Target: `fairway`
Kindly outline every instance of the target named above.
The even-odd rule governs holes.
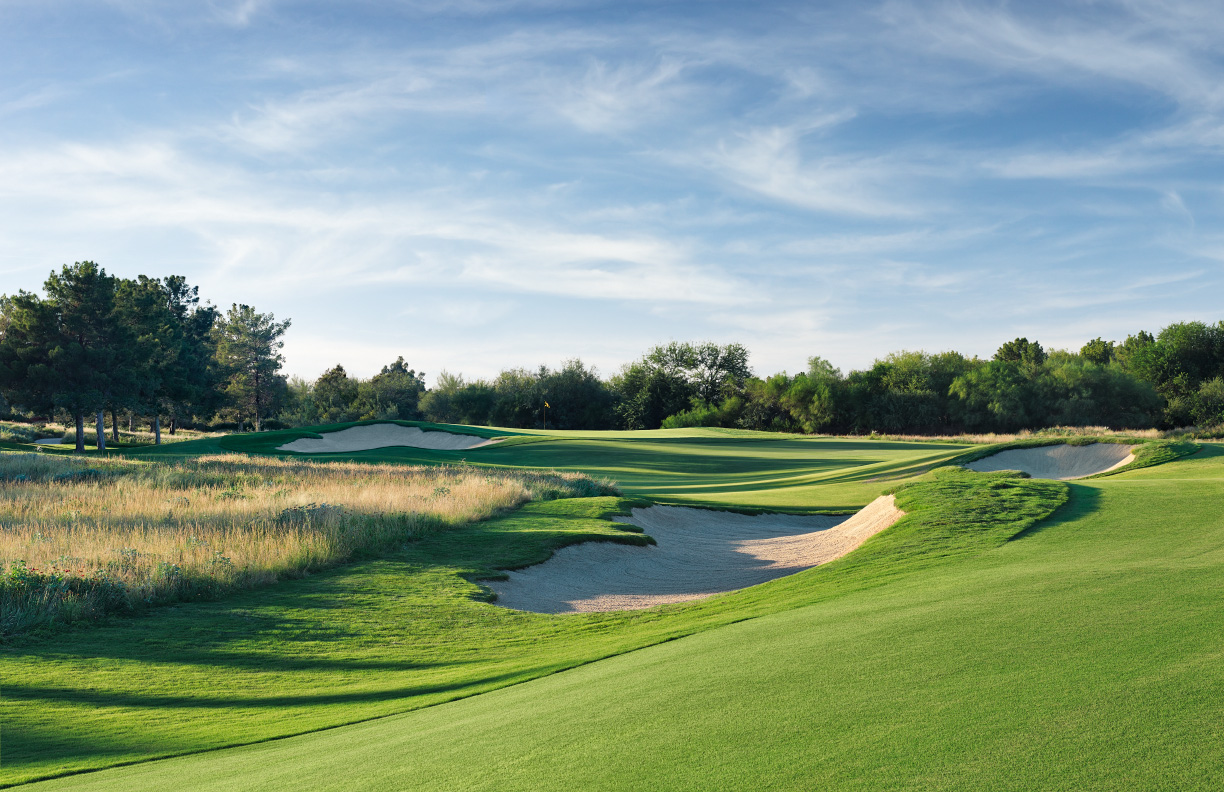
[[[1224,666],[1220,662],[1224,622],[1217,595],[1224,585],[1224,452],[1210,446],[1188,460],[1071,486],[1071,500],[1055,519],[996,549],[884,585],[713,630],[522,685],[402,716],[277,742],[118,769],[34,787],[101,790],[169,788],[190,777],[196,789],[642,789],[750,788],[765,777],[773,788],[878,789],[1217,789],[1224,780]]]
[[[684,429],[600,432],[519,430],[416,424],[426,429],[456,430],[484,437],[506,437],[497,444],[461,452],[399,447],[349,453],[293,456],[364,461],[538,468],[582,472],[615,480],[624,494],[658,502],[752,510],[851,513],[872,500],[889,484],[923,472],[973,447],[961,444],[795,436],[727,429]],[[139,456],[195,454],[209,449],[278,454],[280,445],[309,433],[291,430],[192,442],[135,452]],[[326,432],[352,425],[344,424],[320,428]]]

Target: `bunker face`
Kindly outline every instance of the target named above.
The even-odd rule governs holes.
[[[509,580],[488,582],[498,597],[496,604],[512,609],[544,613],[567,613],[650,608],[655,605],[693,600],[762,583],[841,557],[903,516],[890,496],[881,497],[853,516],[744,515],[681,507],[661,506],[633,510],[632,516],[621,520],[639,526],[659,544],[650,548],[592,541],[558,550],[547,562],[509,574]]]
[[[321,438],[301,438],[280,446],[278,450],[302,453],[338,453],[370,450],[380,448],[400,446],[439,450],[467,450],[490,445],[498,440],[441,431],[423,431],[416,427],[405,427],[395,424],[372,424],[323,434]]]
[[[966,468],[979,472],[987,472],[1005,470],[1019,470],[1035,478],[1059,480],[1070,480],[1106,472],[1128,464],[1134,460],[1133,452],[1134,446],[1110,443],[1096,443],[1091,445],[1075,446],[1065,444],[1003,451],[989,457],[966,464]]]

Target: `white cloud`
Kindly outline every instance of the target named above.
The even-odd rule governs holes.
[[[909,166],[903,161],[882,155],[873,157],[833,154],[804,157],[800,149],[800,142],[808,129],[790,126],[752,129],[732,140],[724,140],[702,156],[702,163],[715,173],[743,188],[775,200],[812,210],[838,214],[876,216],[913,216],[923,211],[898,199]],[[836,124],[851,117],[847,114],[830,117],[824,126]]]

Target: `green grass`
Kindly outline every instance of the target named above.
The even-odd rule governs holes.
[[[915,515],[835,564],[701,604],[641,617],[659,623],[761,615],[512,687],[393,717],[289,739],[73,777],[39,787],[91,790],[195,789],[463,789],[467,790],[714,789],[1216,790],[1224,783],[1224,702],[1224,509],[1224,449],[1210,445],[1193,456],[1164,465],[1067,485],[967,474],[944,474],[898,492]],[[112,729],[94,727],[96,754],[113,759],[124,740]],[[1068,491],[1071,499],[1050,521],[1034,521]],[[952,511],[987,515],[964,527]],[[581,619],[543,617],[548,624],[582,624]],[[944,540],[932,545],[918,539],[941,532]]]
[[[511,611],[480,602],[484,591],[473,581],[545,559],[556,546],[590,538],[639,543],[647,540],[605,519],[631,504],[616,498],[574,499],[530,504],[510,516],[423,538],[396,555],[214,602],[159,609],[144,617],[4,648],[4,764],[0,779],[5,783],[155,757],[261,740],[397,713],[495,689],[718,626],[880,586],[963,556],[984,552],[1048,514],[1062,502],[1066,485],[947,469],[900,490],[897,500],[914,514],[841,561],[757,587],[696,603],[643,611],[552,616]],[[967,504],[975,510],[972,522],[953,519]]]
[[[398,422],[426,428],[508,438],[495,445],[466,451],[439,451],[405,448],[387,448],[349,454],[300,455],[308,458],[419,464],[458,464],[539,468],[582,472],[616,481],[625,494],[658,502],[752,511],[821,512],[845,513],[854,511],[875,497],[883,487],[934,468],[970,447],[958,444],[853,440],[703,428],[654,431],[550,432]],[[143,457],[232,452],[285,455],[276,448],[299,437],[318,436],[309,430],[287,430],[196,441],[128,452]],[[354,424],[317,427],[331,432]]]

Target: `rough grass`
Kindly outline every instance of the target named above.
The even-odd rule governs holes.
[[[578,474],[477,470],[465,467],[428,468],[210,455],[156,466],[120,458],[97,460],[32,453],[0,455],[0,634],[8,635],[35,627],[74,622],[153,603],[210,596],[315,571],[440,530],[493,516],[532,500],[608,493],[609,487]]]
[[[0,441],[19,443],[32,443],[37,439],[54,437],[62,434],[62,429],[41,423],[26,423],[7,421],[0,421]]]
[[[64,424],[40,422],[32,423],[12,421],[0,421],[0,441],[15,443],[28,444],[40,439],[57,437],[62,439],[62,444],[75,446],[75,428]],[[141,430],[129,431],[123,428],[121,423],[118,447],[153,445],[155,441],[155,434],[150,430]],[[162,443],[167,444],[205,438],[219,438],[224,434],[203,431],[180,429],[173,436],[164,428],[162,433]],[[91,423],[87,423],[85,434],[85,445],[92,447],[96,445],[96,434]],[[111,427],[108,421],[106,434],[108,446],[113,445]]]

